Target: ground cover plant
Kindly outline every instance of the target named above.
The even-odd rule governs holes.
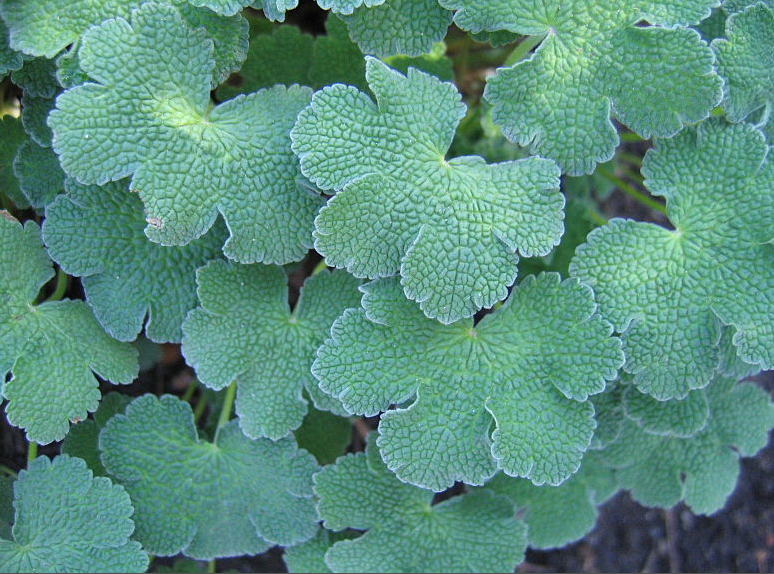
[[[594,527],[599,506],[622,490],[647,507],[685,506],[699,516],[722,510],[738,481],[740,461],[766,446],[774,415],[769,395],[748,378],[774,366],[774,4],[750,0],[570,0],[306,0],[0,0],[0,391],[4,411],[0,487],[0,571],[217,571],[229,557],[279,556],[290,572],[512,572],[532,550],[556,549],[583,538]]]

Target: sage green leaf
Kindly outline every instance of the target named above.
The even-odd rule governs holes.
[[[329,334],[332,323],[346,308],[357,306],[359,301],[358,280],[342,271],[319,273],[306,280],[300,299],[292,311],[288,302],[287,276],[280,267],[259,265],[245,266],[216,260],[197,271],[198,294],[201,305],[189,314],[183,326],[183,353],[202,383],[213,389],[222,389],[235,379],[237,383],[236,409],[242,431],[252,438],[267,437],[277,441],[299,427],[307,411],[307,400],[302,396],[305,390],[320,408],[343,413],[341,406],[319,391],[310,370],[317,349]]]
[[[485,97],[493,106],[493,119],[508,138],[522,145],[529,145],[532,152],[556,160],[563,172],[573,175],[593,172],[596,164],[610,160],[619,141],[612,117],[644,137],[671,137],[684,126],[705,119],[722,98],[722,81],[713,69],[713,53],[697,32],[682,26],[697,22],[708,15],[716,0],[681,0],[673,2],[642,0],[613,0],[600,4],[591,0],[549,1],[537,4],[524,0],[441,0],[441,4],[456,10],[455,21],[461,28],[474,32],[503,30],[528,35],[546,35],[533,55],[507,68],[501,68],[487,83]]]
[[[135,507],[136,539],[152,554],[167,556],[181,552],[193,558],[201,559],[261,553],[274,544],[290,546],[312,538],[317,531],[317,517],[312,499],[312,474],[319,469],[312,456],[298,448],[291,437],[277,441],[248,439],[233,421],[220,429],[214,442],[200,441],[189,404],[169,395],[162,396],[145,395],[133,400],[124,413],[112,417],[100,434],[99,444],[103,463],[110,474],[127,489]]]
[[[379,6],[385,3],[385,0],[317,0],[317,3],[322,9],[327,10],[340,14],[351,14],[357,8],[362,6],[369,7]]]
[[[723,106],[727,117],[732,121],[741,121],[754,111],[766,105],[769,115],[774,104],[774,13],[771,8],[759,2],[738,13],[730,15],[726,22],[725,37],[714,40],[711,45],[717,56],[718,73],[724,80],[724,99]]]
[[[35,97],[52,98],[57,92],[60,89],[56,79],[56,68],[55,64],[52,60],[42,57],[26,59],[22,68],[11,73],[11,80],[24,91],[26,95]]]
[[[4,21],[0,17],[0,79],[3,79],[9,72],[20,69],[23,63],[22,55],[14,50],[9,45],[9,31]]]
[[[706,426],[710,416],[708,399],[703,389],[691,391],[682,399],[659,401],[648,395],[640,392],[635,387],[628,387],[623,394],[623,404],[625,415],[640,426],[644,431],[652,434],[673,436],[681,438],[688,438],[700,431]]]
[[[64,182],[65,176],[62,170],[57,157],[50,147],[42,147],[31,139],[27,139],[18,149],[13,164],[13,171],[19,183],[19,187],[29,205],[35,208],[43,208],[50,204],[58,194],[64,190]]]
[[[11,373],[12,378],[5,383],[2,394],[8,401],[5,414],[11,424],[25,429],[28,439],[43,444],[62,439],[69,431],[69,421],[81,420],[96,409],[101,396],[95,374],[112,383],[127,384],[132,382],[138,371],[137,352],[131,345],[115,341],[106,334],[85,302],[66,300],[34,304],[40,288],[53,276],[52,265],[44,250],[37,225],[29,221],[23,225],[9,216],[0,216],[0,373]]]
[[[509,477],[501,472],[492,478],[483,488],[508,497],[516,508],[523,511],[523,519],[528,529],[528,544],[535,549],[547,549],[560,547],[584,537],[595,525],[598,512],[597,507],[613,495],[617,489],[613,471],[601,463],[600,455],[594,452],[589,452],[585,456],[579,471],[561,485],[555,487],[547,485],[536,486],[527,480]]]
[[[217,224],[204,236],[182,247],[167,247],[151,242],[143,233],[145,222],[141,201],[137,195],[128,192],[126,180],[112,182],[104,186],[83,186],[70,179],[67,184],[68,193],[48,206],[43,227],[43,236],[51,257],[69,274],[81,277],[87,301],[105,330],[115,338],[124,341],[133,341],[144,327],[149,339],[159,342],[180,342],[182,335],[181,327],[186,314],[196,306],[196,269],[221,255],[220,249],[226,234],[222,226]]]
[[[596,314],[591,290],[572,279],[561,283],[557,273],[528,277],[516,288],[507,303],[475,325],[468,319],[446,326],[427,318],[403,295],[396,279],[379,280],[364,286],[363,309],[346,311],[333,327],[330,339],[321,347],[312,369],[322,390],[338,398],[349,412],[371,416],[385,410],[379,428],[379,446],[387,466],[403,481],[441,491],[457,480],[480,485],[500,468],[510,475],[529,478],[536,484],[560,484],[577,470],[596,426],[588,396],[604,391],[605,381],[614,379],[623,359],[619,341],[611,336],[611,326]],[[413,400],[412,404],[387,411],[390,405]]]
[[[14,519],[13,496],[13,490],[14,478],[4,474],[0,476],[0,539],[8,539],[12,537],[12,526]]]
[[[128,540],[134,528],[131,517],[133,510],[129,497],[124,489],[103,477],[95,478],[82,460],[62,455],[51,461],[45,457],[40,457],[31,462],[27,470],[22,470],[14,486],[15,519],[12,539],[0,539],[0,562],[3,572],[146,572],[149,558],[138,543]]]
[[[372,439],[366,448],[375,452],[347,455],[339,459],[335,465],[326,467],[314,477],[315,491],[320,499],[318,508],[326,528],[341,530],[348,527],[368,532],[356,539],[336,542],[325,554],[325,561],[333,572],[511,572],[522,559],[526,545],[526,527],[515,516],[514,509],[507,498],[483,491],[466,494],[432,505],[433,493],[401,482],[382,464]]]
[[[223,249],[227,256],[245,262],[285,263],[303,258],[310,246],[312,221],[323,200],[297,186],[298,167],[290,148],[288,133],[299,111],[309,102],[310,89],[276,87],[231,100],[210,109],[209,80],[212,69],[212,45],[201,30],[191,31],[173,7],[147,3],[133,13],[132,23],[116,18],[86,32],[79,54],[82,66],[98,83],[88,83],[62,93],[48,120],[54,132],[54,145],[65,172],[82,182],[102,184],[133,174],[131,189],[138,191],[145,206],[148,238],[163,245],[184,245],[203,235],[211,227],[220,211],[231,233]],[[126,73],[126,69],[134,69],[142,81]]]
[[[323,190],[339,191],[321,211],[315,222],[315,246],[330,265],[346,268],[357,277],[376,278],[400,273],[406,297],[418,302],[426,315],[448,324],[504,299],[516,276],[517,251],[526,256],[547,254],[561,237],[563,196],[558,192],[558,170],[553,162],[538,158],[488,165],[479,156],[444,159],[465,109],[455,86],[411,68],[405,77],[373,58],[367,58],[367,78],[377,102],[352,86],[332,85],[315,94],[309,107],[302,111],[290,136],[304,175]]]
[[[630,490],[633,497],[642,504],[649,506],[670,507],[682,500],[697,514],[710,514],[722,508],[737,482],[740,456],[752,456],[767,443],[769,431],[774,424],[774,407],[763,390],[750,383],[736,384],[735,380],[719,377],[707,387],[706,392],[711,415],[705,428],[690,438],[660,436],[646,432],[631,421],[626,422],[621,437],[603,452],[606,462],[617,469],[616,475],[619,485]]]
[[[438,0],[385,0],[378,4],[367,2],[356,8],[347,16],[343,11],[341,17],[347,25],[351,39],[357,44],[363,53],[384,57],[396,55],[417,56],[431,51],[433,43],[443,40],[452,21],[452,13],[439,5]]]
[[[0,116],[0,192],[7,197],[19,208],[29,207],[29,203],[19,187],[19,183],[13,169],[13,162],[19,149],[27,140],[21,121],[17,118],[10,115]]]
[[[50,148],[51,144],[52,134],[50,129],[47,124],[47,119],[48,115],[55,105],[55,100],[51,98],[36,97],[25,95],[21,101],[22,108],[21,121],[25,132],[31,137],[34,142],[43,147]]]
[[[266,18],[272,21],[276,21],[283,22],[285,18],[285,12],[294,9],[298,4],[298,0],[256,0],[253,5],[257,8],[262,9]]]
[[[633,375],[638,389],[660,400],[684,398],[690,390],[707,386],[719,365],[719,344],[721,323],[737,329],[732,342],[742,360],[768,368],[774,367],[774,326],[767,318],[774,314],[774,200],[774,162],[769,160],[763,134],[748,125],[712,119],[669,140],[659,140],[645,158],[643,166],[646,188],[667,200],[667,212],[674,231],[653,224],[616,219],[590,233],[587,243],[578,249],[570,272],[594,289],[602,313],[622,335],[627,362],[624,369]]]
[[[352,441],[352,424],[349,419],[326,411],[310,408],[299,428],[294,431],[294,435],[300,447],[312,454],[321,465],[332,464],[337,458],[343,454]]]

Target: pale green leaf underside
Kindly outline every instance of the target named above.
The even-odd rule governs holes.
[[[385,0],[377,4],[367,1],[347,15],[342,11],[342,18],[347,24],[351,38],[360,48],[363,53],[384,57],[396,55],[417,56],[431,51],[433,43],[443,40],[452,19],[452,13],[439,5],[438,0]]]
[[[524,510],[523,519],[528,529],[528,542],[531,547],[539,549],[547,549],[559,547],[575,541],[586,535],[595,526],[597,514],[597,506],[609,498],[617,489],[612,470],[603,465],[599,454],[592,452],[585,454],[580,470],[559,487],[545,486],[536,486],[527,480],[512,478],[502,474],[497,475],[483,488],[508,497],[516,508]]]
[[[261,553],[274,544],[289,546],[308,540],[316,534],[317,518],[312,499],[312,475],[318,468],[312,456],[298,448],[291,437],[275,442],[266,439],[252,440],[243,435],[235,421],[221,428],[215,444],[199,440],[190,405],[170,395],[161,396],[145,395],[132,402],[123,414],[112,417],[101,433],[99,443],[103,463],[110,474],[128,490],[135,508],[136,538],[149,553],[166,556],[181,552],[198,559]]]
[[[239,73],[218,89],[218,98],[223,99],[277,84],[289,85],[294,84],[305,85],[317,89],[336,83],[352,85],[365,90],[365,62],[359,48],[350,40],[344,23],[339,18],[331,17],[326,21],[327,35],[314,37],[300,32],[298,28],[289,25],[276,28],[269,34],[258,34],[251,39],[247,58]]]
[[[617,468],[617,479],[622,487],[629,489],[636,500],[648,506],[670,507],[682,500],[697,514],[710,514],[721,508],[734,488],[738,477],[740,456],[752,456],[767,443],[769,429],[774,425],[774,409],[766,392],[750,383],[736,385],[734,379],[718,378],[707,387],[706,392],[711,414],[706,427],[691,438],[678,438],[647,433],[631,421],[625,423],[621,437],[603,452],[607,463]]]
[[[720,363],[719,339],[721,323],[737,329],[732,341],[743,360],[767,368],[774,366],[774,326],[768,318],[774,316],[774,205],[774,163],[767,158],[767,149],[762,134],[748,125],[710,120],[669,140],[660,140],[645,158],[643,169],[649,191],[667,198],[667,210],[675,232],[652,224],[617,219],[591,233],[586,244],[578,249],[570,272],[594,289],[602,313],[622,335],[627,362],[624,369],[635,375],[634,382],[640,390],[660,400],[684,397],[691,390],[706,386]]]
[[[81,420],[96,409],[100,398],[99,385],[95,375],[114,383],[129,384],[138,372],[137,351],[129,345],[114,340],[105,333],[84,302],[68,300],[31,305],[38,291],[54,273],[44,250],[37,226],[29,221],[24,227],[14,220],[0,216],[0,346],[0,373],[11,373],[12,377],[4,386],[3,395],[9,401],[5,411],[10,424],[24,428],[29,440],[45,444],[62,439],[69,430],[69,420]]]
[[[218,260],[197,271],[200,306],[190,313],[183,326],[183,353],[203,383],[211,388],[220,389],[237,380],[236,410],[242,431],[252,438],[267,437],[277,441],[299,427],[307,411],[307,400],[301,395],[306,390],[318,407],[344,414],[341,405],[319,391],[310,370],[317,349],[328,335],[334,320],[346,309],[359,304],[358,280],[343,271],[321,272],[306,280],[300,298],[293,311],[289,309],[287,279],[282,267],[261,265],[245,266]]]
[[[768,106],[768,115],[774,106],[774,12],[763,3],[756,3],[740,13],[732,14],[726,21],[726,38],[713,40],[712,46],[717,58],[718,73],[724,80],[724,110],[731,121],[742,121],[752,112],[764,106]]]
[[[8,25],[11,35],[11,46],[28,54],[53,58],[70,44],[76,44],[84,33],[91,27],[115,18],[128,19],[133,10],[145,4],[152,4],[152,0],[37,0],[33,3],[26,0],[3,0],[0,4],[0,12]],[[211,83],[213,87],[225,80],[231,72],[237,69],[245,57],[247,49],[248,24],[241,16],[223,17],[210,10],[192,5],[201,5],[207,1],[218,4],[217,0],[193,1],[189,4],[184,0],[171,0],[191,28],[203,27],[207,35],[214,43],[215,62]]]
[[[536,5],[525,0],[498,0],[487,2],[468,0],[443,0],[449,8],[457,8],[456,22],[463,28],[475,31],[503,29],[527,35],[548,34],[533,56],[510,67],[500,69],[488,82],[484,97],[493,104],[493,119],[508,138],[523,145],[530,144],[533,152],[556,160],[563,172],[574,175],[592,172],[596,164],[611,159],[619,139],[611,120],[611,115],[643,137],[671,137],[684,126],[704,119],[722,97],[722,82],[713,69],[713,53],[694,30],[672,26],[695,22],[708,15],[714,0],[685,0],[673,3],[644,1],[614,0],[601,4],[587,0],[564,2],[553,0]],[[655,25],[648,27],[634,26],[642,19]]]
[[[454,86],[411,68],[405,77],[372,58],[367,59],[367,79],[377,102],[353,87],[334,85],[316,93],[311,104],[300,115],[291,136],[303,173],[322,189],[339,191],[316,218],[315,246],[330,265],[346,268],[357,277],[376,278],[400,273],[406,296],[418,302],[427,315],[448,324],[504,299],[516,276],[517,251],[526,256],[545,254],[558,242],[562,232],[562,197],[558,190],[558,171],[553,162],[538,158],[488,165],[479,157],[460,157],[447,162],[444,158],[465,108]]]
[[[182,336],[181,325],[187,313],[196,306],[195,270],[210,260],[219,257],[226,231],[218,224],[204,236],[182,247],[167,247],[151,242],[143,233],[145,222],[141,201],[136,195],[128,192],[128,181],[123,180],[102,186],[83,186],[72,181],[68,182],[68,194],[48,206],[42,233],[51,257],[69,274],[81,277],[87,300],[99,321],[112,336],[123,341],[134,341],[147,319],[146,334],[151,340],[159,342],[179,342]]]
[[[480,485],[500,468],[510,475],[530,478],[535,483],[560,484],[576,470],[594,432],[593,408],[586,398],[603,390],[623,361],[619,340],[610,337],[610,325],[596,316],[591,290],[572,280],[561,283],[556,273],[526,278],[515,290],[508,302],[474,327],[470,319],[446,326],[425,317],[403,294],[395,278],[364,285],[364,310],[349,310],[334,324],[331,337],[320,349],[312,369],[324,391],[337,397],[351,413],[372,415],[415,398],[409,407],[386,411],[380,423],[379,447],[387,464],[403,481],[441,491],[457,480]]]
[[[123,488],[102,477],[95,478],[82,460],[61,454],[52,461],[45,457],[40,457],[30,463],[27,470],[22,470],[14,486],[15,521],[12,540],[0,540],[0,562],[3,572],[145,572],[148,565],[148,557],[138,543],[128,539],[134,528],[131,517],[133,510],[129,497]]]
[[[477,492],[455,497],[431,507],[432,493],[401,482],[382,464],[372,439],[368,446],[368,455],[361,453],[340,458],[335,465],[326,467],[314,477],[315,491],[320,500],[318,509],[326,527],[337,530],[349,527],[368,532],[356,539],[336,542],[326,553],[325,560],[333,572],[511,572],[522,559],[526,543],[526,527],[514,517],[514,509],[506,498],[487,492]]]
[[[288,133],[299,111],[309,102],[310,90],[296,86],[289,89],[280,86],[230,100],[210,110],[209,79],[212,68],[212,45],[200,30],[191,31],[172,7],[148,4],[133,13],[132,24],[118,18],[91,29],[84,36],[80,52],[81,66],[98,84],[88,83],[61,94],[48,120],[54,131],[54,145],[65,171],[83,183],[101,184],[133,174],[131,188],[139,193],[145,206],[148,237],[163,245],[185,245],[205,233],[221,212],[231,234],[223,249],[228,257],[244,262],[286,263],[303,257],[310,246],[312,221],[323,200],[297,186],[298,166],[290,148]]]

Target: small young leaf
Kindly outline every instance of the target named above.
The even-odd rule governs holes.
[[[38,227],[33,221],[23,225],[8,216],[0,216],[0,373],[12,373],[12,378],[4,385],[3,394],[9,402],[6,409],[7,418],[10,423],[25,429],[29,440],[43,444],[62,439],[69,430],[69,421],[81,420],[96,409],[101,395],[94,374],[113,383],[129,384],[138,373],[137,352],[131,345],[115,341],[106,334],[86,304],[81,301],[68,300],[33,304],[39,290],[54,274],[42,244]]]
[[[712,47],[716,53],[718,72],[724,80],[724,107],[727,117],[732,121],[740,121],[746,118],[750,113],[763,106],[768,106],[770,114],[774,105],[774,14],[770,8],[759,2],[739,13],[730,15],[726,22],[726,38],[717,39],[712,42]]]
[[[357,539],[336,542],[326,553],[325,560],[333,572],[511,572],[522,559],[526,544],[526,529],[523,523],[515,518],[514,509],[507,498],[488,492],[480,491],[455,497],[432,506],[433,493],[400,482],[381,462],[373,440],[368,443],[368,455],[361,453],[340,458],[335,465],[326,467],[314,477],[315,491],[320,499],[318,508],[326,528],[340,530],[348,527],[368,531]]]
[[[65,171],[83,183],[101,184],[133,174],[131,189],[138,191],[146,208],[147,236],[164,245],[185,245],[205,233],[221,212],[232,234],[223,248],[227,256],[245,262],[285,263],[303,258],[310,246],[312,222],[322,201],[317,195],[300,190],[296,182],[299,167],[290,149],[289,132],[298,113],[309,101],[311,90],[295,86],[288,89],[279,86],[233,99],[210,110],[210,76],[212,69],[212,45],[201,30],[191,30],[173,7],[148,3],[133,13],[132,23],[116,18],[86,32],[79,54],[82,67],[98,82],[75,87],[61,95],[48,120],[54,131],[54,145]],[[140,82],[127,69],[143,78]]]
[[[162,396],[144,395],[133,401],[127,408],[125,414],[112,417],[100,434],[99,445],[104,466],[128,490],[135,508],[136,537],[151,554],[167,556],[182,552],[191,557],[201,559],[262,553],[275,543],[290,546],[312,538],[317,531],[317,517],[312,499],[312,474],[319,469],[312,456],[299,449],[291,437],[275,442],[266,439],[252,440],[244,436],[234,420],[221,428],[213,443],[199,440],[189,404],[169,395]]]
[[[559,547],[575,541],[586,535],[596,525],[597,507],[614,494],[617,489],[613,471],[602,464],[599,453],[590,452],[584,457],[580,470],[559,487],[545,486],[536,486],[527,480],[512,478],[500,473],[487,483],[483,488],[508,497],[518,509],[525,509],[524,519],[528,529],[528,542],[531,547],[539,549],[547,549]]]
[[[706,387],[719,365],[720,323],[735,327],[734,344],[743,360],[769,368],[774,367],[774,330],[768,318],[774,315],[774,199],[774,163],[767,155],[768,149],[760,132],[745,124],[729,124],[714,118],[669,140],[659,140],[644,160],[645,185],[655,194],[667,198],[667,210],[674,232],[653,224],[616,219],[590,233],[588,243],[578,249],[570,271],[594,289],[602,313],[622,335],[627,362],[625,370],[634,375],[634,382],[641,391],[659,400],[684,398],[690,390]]]
[[[644,137],[671,137],[684,126],[705,119],[722,98],[722,81],[714,71],[712,52],[696,31],[681,27],[707,17],[716,0],[681,0],[674,2],[643,0],[610,0],[602,4],[589,0],[533,2],[525,0],[441,0],[441,4],[457,10],[455,21],[462,28],[473,32],[502,29],[521,34],[546,36],[533,56],[508,68],[501,68],[488,82],[484,97],[494,105],[493,118],[508,138],[523,145],[530,144],[533,152],[556,160],[564,172],[575,175],[592,172],[596,164],[612,158],[618,139],[610,114]],[[644,20],[652,26],[638,26]]]
[[[418,56],[431,51],[433,43],[442,41],[452,21],[452,13],[439,5],[438,0],[385,0],[378,4],[366,2],[353,10],[351,14],[340,16],[348,26],[350,36],[363,53],[384,57],[396,55]]]
[[[402,293],[396,279],[381,280],[364,286],[363,310],[348,310],[333,326],[332,337],[321,347],[312,369],[323,390],[338,398],[351,413],[372,415],[415,398],[410,406],[385,412],[380,423],[379,447],[386,462],[402,481],[441,491],[457,480],[480,485],[500,468],[510,475],[530,478],[535,484],[560,484],[576,471],[596,426],[588,396],[605,390],[605,381],[614,379],[623,360],[619,341],[611,336],[611,326],[596,315],[591,290],[571,279],[561,283],[556,273],[528,277],[516,288],[506,304],[474,326],[470,319],[446,326],[425,317]]]
[[[202,306],[192,311],[184,323],[183,353],[204,384],[215,389],[225,388],[233,379],[237,381],[236,409],[242,431],[252,438],[267,437],[277,441],[299,427],[307,410],[307,401],[301,396],[305,389],[319,407],[343,414],[341,406],[319,391],[310,370],[317,349],[329,334],[332,323],[345,309],[359,305],[358,280],[342,271],[324,271],[307,279],[299,301],[292,312],[288,306],[286,273],[278,266],[245,266],[217,260],[197,271],[198,293]]]
[[[445,160],[456,127],[466,111],[454,86],[411,68],[405,77],[373,58],[367,58],[367,78],[377,102],[352,87],[334,85],[314,94],[311,104],[300,115],[291,136],[303,173],[323,190],[339,190],[316,219],[315,246],[331,266],[344,267],[358,277],[376,278],[400,273],[406,296],[418,302],[427,315],[448,324],[504,299],[516,276],[517,251],[526,256],[546,254],[561,238],[563,197],[558,191],[558,171],[554,163],[539,157],[487,166],[479,156]]]
[[[0,564],[3,572],[145,572],[148,565],[148,557],[137,542],[128,540],[134,528],[131,517],[133,510],[129,497],[122,487],[103,477],[95,478],[82,460],[62,455],[51,461],[45,457],[39,457],[30,464],[27,470],[22,470],[14,486],[15,521],[12,540],[0,539]]]
[[[69,274],[81,277],[87,301],[102,325],[114,337],[123,341],[134,341],[147,319],[146,334],[152,340],[158,342],[180,342],[182,335],[181,325],[187,313],[196,306],[195,270],[221,254],[220,249],[226,234],[222,225],[217,224],[203,237],[181,247],[167,247],[151,242],[143,233],[145,222],[140,199],[127,191],[127,181],[112,182],[104,186],[83,186],[70,179],[67,183],[68,195],[59,198],[47,208],[43,236],[51,257]]]
[[[734,488],[738,477],[740,456],[752,456],[767,443],[769,430],[774,426],[774,407],[763,390],[750,383],[736,385],[735,380],[719,377],[706,388],[711,415],[706,427],[690,439],[649,434],[630,421],[626,422],[621,437],[603,452],[606,462],[617,469],[617,479],[622,487],[629,489],[636,500],[648,506],[670,507],[682,500],[697,514],[710,514],[721,508]]]

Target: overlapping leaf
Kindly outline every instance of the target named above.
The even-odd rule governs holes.
[[[18,181],[19,187],[29,205],[35,208],[43,208],[53,201],[56,196],[64,190],[64,181],[65,177],[58,160],[51,147],[42,147],[29,138],[18,149],[13,164],[13,171]]]
[[[224,247],[225,255],[243,262],[284,263],[304,257],[311,242],[310,229],[322,199],[297,186],[298,165],[290,149],[288,134],[298,113],[309,101],[310,89],[277,87],[240,97],[210,109],[209,79],[213,64],[211,44],[200,30],[191,31],[172,7],[148,3],[133,13],[132,24],[119,18],[87,31],[79,54],[82,66],[97,82],[76,87],[62,94],[48,120],[54,131],[54,147],[66,172],[83,183],[103,183],[133,174],[131,186],[144,201],[148,224],[146,235],[164,245],[183,245],[206,233],[221,212],[232,234]]]
[[[371,57],[367,61],[367,79],[377,101],[351,87],[335,85],[316,93],[310,106],[301,113],[291,135],[304,174],[322,189],[339,191],[316,218],[315,245],[330,265],[345,267],[358,277],[375,278],[400,273],[406,296],[418,302],[427,315],[448,324],[504,299],[516,276],[517,249],[524,256],[546,254],[558,242],[562,231],[562,197],[558,192],[558,170],[552,161],[538,158],[488,165],[479,157],[461,157],[448,161],[444,158],[465,108],[454,86],[411,68],[405,77]]]
[[[664,401],[658,401],[649,395],[641,393],[633,387],[627,387],[623,395],[623,405],[625,416],[636,423],[646,432],[653,434],[688,438],[694,435],[706,426],[710,416],[708,399],[704,389],[693,390],[680,400],[675,399]]]
[[[271,34],[258,34],[251,39],[247,59],[237,75],[232,76],[227,83],[218,89],[218,97],[223,99],[277,84],[297,84],[309,86],[318,89],[329,84],[342,83],[365,89],[365,62],[359,49],[349,38],[344,24],[339,18],[331,17],[326,21],[327,35],[313,38],[292,26],[284,26],[274,29]]]
[[[726,22],[726,38],[713,40],[712,46],[717,56],[719,74],[724,80],[724,107],[727,117],[732,121],[739,121],[763,106],[767,107],[767,115],[773,113],[774,101],[774,14],[771,8],[762,3],[756,3],[743,11],[729,16]]]
[[[26,0],[1,0],[0,11],[10,30],[10,43],[13,48],[32,55],[52,58],[71,44],[77,44],[84,33],[91,27],[115,18],[128,19],[133,10],[150,2],[146,0],[42,0],[32,3]],[[227,18],[207,9],[194,7],[190,4],[202,4],[202,1],[171,0],[170,4],[176,4],[181,15],[192,28],[203,27],[214,46],[214,64],[211,81],[213,87],[219,84],[233,71],[237,69],[246,56],[248,28],[247,23],[240,15]]]
[[[0,562],[3,572],[145,572],[148,565],[148,557],[137,542],[128,540],[134,528],[131,517],[133,510],[129,497],[123,488],[102,477],[95,478],[82,460],[62,455],[52,461],[40,456],[30,464],[27,470],[22,470],[14,486],[15,521],[12,540],[0,539]]]
[[[359,301],[358,280],[342,271],[320,273],[309,278],[304,285],[300,299],[292,311],[288,305],[287,278],[282,268],[262,265],[246,266],[220,261],[205,266],[197,272],[198,292],[201,306],[190,313],[184,324],[183,353],[203,383],[211,388],[220,389],[237,380],[236,410],[243,433],[253,437],[282,438],[298,427],[307,411],[307,400],[301,395],[305,390],[320,408],[341,412],[341,405],[319,391],[310,370],[317,349],[329,334],[332,323],[346,308],[357,306]]]
[[[524,145],[531,144],[533,152],[556,160],[564,172],[571,174],[591,173],[597,163],[610,159],[619,140],[610,115],[644,137],[670,137],[686,125],[705,118],[722,97],[722,82],[713,69],[713,54],[696,31],[679,26],[697,22],[708,15],[716,0],[681,0],[669,3],[650,0],[612,0],[602,4],[588,0],[550,1],[538,4],[524,0],[441,0],[441,4],[457,11],[455,21],[461,27],[472,32],[502,30],[531,35],[547,35],[533,56],[508,68],[501,69],[488,81],[485,96],[494,106],[493,117],[507,137]],[[653,25],[647,27],[637,25],[643,20]]]
[[[437,0],[384,0],[380,3],[366,2],[355,8],[356,2],[344,1],[347,5],[354,8],[349,15],[342,11],[342,18],[347,24],[350,36],[355,41],[363,53],[384,57],[396,55],[416,56],[429,52],[433,44],[443,39],[452,20],[452,13],[440,5]]]
[[[367,445],[367,452],[341,457],[335,465],[326,467],[314,477],[315,491],[320,499],[318,508],[325,527],[337,530],[351,528],[368,531],[357,539],[336,542],[325,554],[326,562],[333,572],[509,572],[522,560],[526,542],[526,528],[514,515],[514,510],[507,498],[488,492],[480,491],[455,497],[432,506],[433,493],[401,482],[381,462],[373,440]]]
[[[112,336],[123,341],[134,341],[147,319],[146,334],[150,339],[159,342],[179,342],[182,336],[181,326],[187,313],[196,306],[195,269],[218,257],[226,234],[221,225],[217,225],[204,236],[182,247],[165,247],[152,242],[142,233],[145,223],[140,198],[128,192],[126,180],[107,184],[103,187],[80,185],[70,179],[68,183],[68,195],[59,198],[47,208],[43,233],[50,255],[67,273],[81,277],[87,300],[99,321]]]
[[[0,79],[3,79],[9,72],[20,69],[23,63],[22,55],[11,48],[9,44],[9,31],[4,21],[0,17]]]
[[[739,457],[753,455],[766,444],[769,431],[774,424],[774,409],[767,394],[753,384],[747,383],[737,385],[733,379],[719,377],[705,389],[711,415],[705,428],[690,438],[679,438],[648,433],[630,421],[626,422],[621,437],[603,452],[606,462],[617,468],[617,478],[621,486],[629,489],[636,500],[648,506],[670,507],[682,500],[696,513],[709,514],[721,508],[735,486],[739,470]],[[679,411],[673,410],[664,417],[680,415]]]
[[[587,244],[579,248],[570,271],[595,290],[601,312],[622,335],[627,362],[625,367],[640,390],[658,399],[683,398],[691,389],[706,387],[719,364],[720,324],[732,325],[736,330],[733,342],[743,360],[768,368],[774,367],[774,327],[769,319],[774,313],[774,195],[774,163],[768,157],[763,135],[748,125],[709,120],[693,130],[687,130],[673,139],[657,141],[655,149],[647,154],[643,168],[649,190],[667,199],[667,209],[674,231],[651,224],[617,219],[591,233]]]
[[[348,310],[333,326],[331,339],[322,346],[312,369],[323,390],[338,398],[349,411],[370,416],[415,398],[410,406],[385,412],[380,423],[379,447],[386,462],[402,481],[441,491],[457,480],[480,485],[500,468],[510,475],[529,478],[536,484],[559,484],[576,471],[596,426],[588,396],[605,390],[605,381],[613,379],[623,360],[619,340],[610,337],[611,326],[596,314],[591,291],[572,279],[561,283],[556,273],[525,278],[505,305],[475,326],[470,319],[446,326],[425,317],[402,293],[396,279],[381,280],[364,286],[363,310]]]
[[[285,17],[285,12],[294,8],[298,5],[298,0],[256,0],[253,5],[258,8],[262,9],[266,18],[272,21],[284,21]]]
[[[275,442],[266,439],[252,440],[243,435],[235,420],[220,429],[214,443],[199,440],[190,405],[170,395],[161,396],[144,395],[129,405],[125,413],[112,417],[101,433],[99,442],[104,467],[127,489],[135,507],[136,538],[148,552],[159,555],[172,555],[181,552],[198,559],[261,553],[274,544],[290,546],[312,538],[317,530],[317,516],[312,499],[312,475],[318,468],[312,456],[298,448],[291,437]]]
[[[524,510],[523,519],[528,528],[528,542],[531,547],[541,549],[560,547],[583,537],[594,527],[598,513],[597,507],[614,494],[617,489],[612,470],[603,465],[599,454],[591,452],[585,456],[579,471],[558,487],[545,486],[535,486],[528,480],[512,478],[502,474],[498,474],[482,488],[508,497],[518,509]]]
[[[86,304],[80,301],[68,300],[33,304],[39,290],[53,275],[52,265],[43,248],[38,227],[33,221],[23,225],[0,212],[0,373],[11,373],[12,377],[4,386],[3,395],[9,401],[5,411],[10,424],[24,428],[29,439],[43,444],[62,439],[68,431],[70,420],[81,420],[97,408],[100,394],[95,374],[113,383],[131,383],[138,371],[136,350],[129,345],[110,338],[103,330]]]
[[[22,193],[13,169],[13,162],[20,146],[27,140],[20,120],[10,115],[0,116],[0,193],[7,197],[18,207],[22,208],[29,207],[29,203]]]

